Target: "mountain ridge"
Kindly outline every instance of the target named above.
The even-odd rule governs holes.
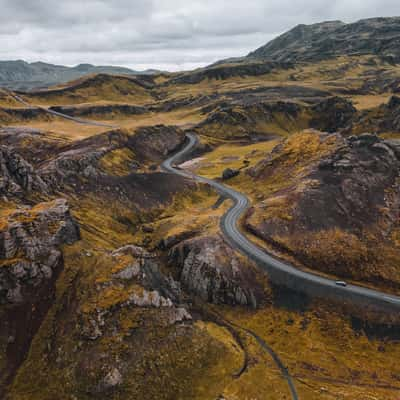
[[[155,70],[141,71],[136,71],[125,67],[111,66],[98,66],[86,63],[82,63],[72,67],[47,63],[40,61],[29,63],[23,60],[6,60],[0,62],[0,86],[12,89],[20,89],[24,90],[49,86],[66,82],[77,79],[86,75],[92,74],[103,73],[123,75],[140,75],[153,74]]]
[[[345,23],[341,21],[329,21],[308,25],[300,24],[248,54],[244,59],[257,59],[275,61],[307,62],[345,55],[375,55],[391,59],[395,62],[400,61],[400,17],[377,17],[373,18],[363,19],[353,23]]]

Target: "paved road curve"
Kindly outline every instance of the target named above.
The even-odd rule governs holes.
[[[226,237],[231,244],[257,263],[257,265],[267,273],[274,284],[282,285],[314,297],[326,298],[365,307],[369,307],[387,312],[400,312],[400,297],[383,293],[378,291],[350,284],[345,287],[338,286],[335,281],[309,272],[305,272],[296,268],[289,264],[271,256],[244,236],[238,228],[238,221],[250,204],[248,199],[245,195],[217,182],[177,168],[176,165],[183,161],[185,156],[197,145],[198,139],[195,134],[187,134],[187,142],[184,148],[162,163],[162,170],[208,184],[217,190],[221,195],[232,199],[234,204],[221,219],[221,228]]]

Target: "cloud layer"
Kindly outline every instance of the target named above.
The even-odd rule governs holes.
[[[243,55],[265,43],[277,35],[300,23],[309,23],[338,19],[348,22],[368,17],[400,15],[400,6],[398,0],[255,0],[248,1],[236,0],[65,0],[58,2],[51,0],[0,0],[0,60],[23,59],[30,61],[42,61],[72,65],[84,62],[128,66],[136,69],[157,68],[173,70],[186,69],[208,64],[222,58]]]

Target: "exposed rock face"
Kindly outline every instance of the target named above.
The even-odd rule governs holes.
[[[117,250],[113,253],[113,257],[119,258],[122,257],[126,259],[126,257],[130,258],[132,262],[128,263],[127,267],[115,274],[115,277],[127,281],[135,280],[148,291],[141,297],[149,300],[149,306],[159,307],[163,304],[170,306],[174,303],[179,303],[181,295],[180,284],[161,273],[159,263],[155,254],[149,253],[144,249],[140,247],[132,245],[128,245]],[[154,296],[149,295],[149,292],[152,292]],[[156,294],[158,291],[162,295]],[[139,298],[135,297],[133,300]],[[143,306],[146,300],[144,300]]]
[[[361,20],[355,23],[345,24],[340,21],[325,22],[311,25],[299,25],[248,55],[248,59],[261,59],[290,62],[301,61],[313,61],[341,55],[368,54],[377,55],[395,60],[399,60],[400,54],[398,45],[400,38],[400,17],[391,18],[374,18]]]
[[[357,111],[351,102],[344,98],[338,97],[331,97],[319,103],[312,107],[312,112],[314,116],[309,125],[322,131],[335,132],[348,126],[356,115]]]
[[[70,215],[68,206],[65,200],[60,199],[50,203],[43,203],[31,209],[22,209],[15,212],[4,219],[0,235],[0,257],[3,261],[0,270],[0,304],[8,303],[17,304],[32,300],[31,296],[35,296],[35,291],[39,289],[42,285],[47,286],[60,266],[62,260],[61,245],[66,243],[70,244],[79,239],[79,228]]]
[[[91,149],[83,148],[79,150],[69,150],[62,153],[45,165],[40,168],[39,172],[48,183],[59,187],[68,182],[69,181],[81,178],[95,178],[99,173],[97,166],[98,161],[106,154],[109,149],[103,148]]]
[[[84,339],[95,340],[103,336],[104,332],[112,327],[114,316],[121,310],[132,308],[154,309],[159,311],[160,322],[169,325],[185,321],[191,320],[191,314],[181,305],[182,297],[180,283],[162,273],[160,269],[160,262],[156,255],[148,252],[143,248],[133,245],[127,245],[111,253],[110,261],[114,271],[109,281],[97,287],[97,296],[101,299],[111,298],[116,300],[105,301],[103,305],[82,313],[82,328],[81,333]]]
[[[69,213],[69,209],[65,200],[61,199],[48,203],[42,203],[32,208],[22,208],[0,218],[0,337],[9,337],[6,360],[0,369],[0,388],[15,371],[25,356],[31,341],[52,303],[55,291],[55,281],[63,266],[63,255],[61,249],[62,245],[71,243],[79,239],[79,228]]]
[[[34,190],[39,190],[45,192],[47,191],[47,186],[38,174],[36,174],[32,166],[21,157],[6,146],[0,146],[0,195],[7,196],[21,196],[22,194],[30,192]]]
[[[204,300],[216,304],[245,305],[256,307],[259,300],[262,295],[261,287],[257,282],[254,272],[248,265],[244,265],[243,260],[239,259],[232,249],[218,236],[209,236],[187,240],[177,245],[171,249],[169,256],[170,264],[178,267],[180,271],[180,281],[186,290],[197,295]]]

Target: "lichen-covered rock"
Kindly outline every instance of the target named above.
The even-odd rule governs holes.
[[[0,303],[20,303],[30,299],[32,291],[51,280],[55,272],[60,266],[62,259],[62,254],[59,247],[64,244],[70,244],[79,239],[79,228],[70,214],[67,202],[62,198],[49,203],[42,203],[32,208],[23,208],[3,217],[0,232],[0,256],[2,263],[0,270]]]
[[[170,264],[179,268],[180,281],[185,289],[190,293],[197,295],[205,301],[211,302],[216,304],[245,305],[256,307],[262,293],[261,287],[257,281],[254,271],[240,258],[235,253],[219,236],[207,236],[184,241],[171,249],[169,255]]]
[[[93,341],[103,336],[104,332],[113,328],[114,320],[117,314],[123,310],[140,309],[151,316],[153,312],[157,313],[159,322],[167,326],[193,319],[190,314],[183,305],[183,298],[180,283],[161,271],[160,262],[156,254],[150,253],[143,248],[132,244],[121,247],[106,256],[112,273],[108,279],[103,279],[97,286],[91,301],[80,309],[81,325],[81,334],[83,338]]]
[[[36,173],[31,165],[7,146],[0,146],[0,195],[7,197],[21,196],[35,190],[45,192],[48,190],[47,186],[40,176]]]

